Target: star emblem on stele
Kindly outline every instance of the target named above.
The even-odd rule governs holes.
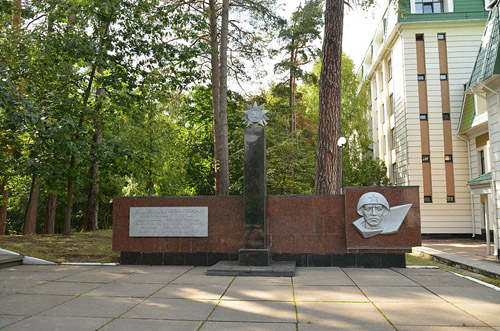
[[[371,196],[368,197],[368,198],[371,204],[372,203],[379,203],[378,201],[378,197],[377,197],[373,195]]]
[[[255,101],[253,105],[247,105],[247,110],[242,112],[246,115],[242,118],[242,119],[245,125],[254,127],[255,128],[259,126],[257,125],[265,126],[269,120],[269,119],[266,115],[269,111],[264,109],[264,104],[263,104],[259,106]]]

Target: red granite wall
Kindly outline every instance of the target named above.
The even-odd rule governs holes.
[[[130,197],[115,198],[113,204],[113,250],[117,251],[138,252],[176,252],[194,253],[201,252],[224,253],[237,253],[243,246],[243,196],[230,196],[220,197],[212,196],[210,197]],[[314,253],[318,254],[333,253],[345,253],[344,202],[344,196],[268,196],[267,201],[267,244],[272,246],[272,253]],[[167,207],[170,206],[208,206],[208,238],[149,237],[145,238],[129,237],[129,213],[130,207]]]
[[[363,187],[345,189],[345,196],[267,196],[267,244],[271,246],[271,253],[314,254],[372,253],[398,253],[411,251],[411,246],[421,246],[419,200],[418,187]],[[210,196],[208,197],[123,197],[114,199],[113,208],[113,250],[124,252],[210,253],[227,253],[236,254],[243,245],[243,210],[244,202],[242,196]],[[208,238],[182,237],[129,237],[129,207],[167,207],[169,206],[208,206]],[[369,191],[383,193],[391,206],[414,203],[397,234],[379,235],[366,239],[361,236],[352,224],[359,216],[356,211],[356,206],[360,196]]]

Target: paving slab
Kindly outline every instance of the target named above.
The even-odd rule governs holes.
[[[382,302],[405,303],[412,303],[416,302],[427,303],[443,303],[444,301],[442,298],[425,288],[421,287],[406,287],[384,286],[369,286],[361,285],[360,289],[370,301],[377,303]]]
[[[176,273],[134,273],[127,276],[118,280],[118,282],[123,283],[147,284],[145,283],[153,284],[167,284],[177,279],[181,275]]]
[[[4,330],[12,331],[23,330],[50,331],[63,330],[80,331],[95,330],[109,321],[109,319],[101,318],[64,317],[34,316],[28,318],[13,324],[5,328]]]
[[[387,327],[391,326],[384,317],[375,307],[372,303],[348,303],[326,302],[297,302],[297,306],[299,323],[299,330],[302,324],[315,324],[332,326],[333,328],[340,327],[360,327],[366,325],[378,325]]]
[[[102,271],[92,270],[90,271],[86,271],[75,274],[58,279],[62,281],[75,282],[84,282],[105,283],[110,283],[120,279],[128,277],[128,274],[124,273],[119,273]]]
[[[457,303],[456,306],[479,319],[480,320],[489,325],[496,328],[500,328],[500,304],[482,303],[483,304],[471,303]]]
[[[261,301],[221,301],[209,319],[211,321],[251,322],[285,322],[292,323],[296,322],[296,314],[294,304],[293,302]]]
[[[456,307],[448,303],[390,303],[382,302],[375,305],[386,315],[388,319],[398,327],[401,326],[488,326],[484,322]]]
[[[263,323],[241,322],[215,322],[207,321],[203,326],[200,331],[213,331],[228,330],[249,331],[253,331],[257,330],[262,331],[296,331],[296,323]]]
[[[300,274],[293,278],[294,284],[296,286],[319,285],[355,285],[352,279],[344,273],[340,274],[335,273],[326,273],[313,273],[312,274],[308,273],[304,274],[304,273]]]
[[[454,331],[458,330],[469,331],[488,331],[495,330],[494,328],[487,326],[483,327],[479,327],[457,326],[449,327],[445,326],[401,326],[403,327],[398,327],[398,330],[403,331]]]
[[[406,286],[410,287],[415,286],[420,286],[416,282],[409,278],[405,276],[396,274],[395,275],[389,274],[390,275],[378,274],[350,274],[349,276],[353,282],[360,286],[392,286],[397,287]]]
[[[106,284],[99,287],[84,294],[86,296],[111,297],[127,297],[144,298],[148,297],[165,286],[161,284],[140,284],[132,283],[134,284],[126,283],[112,283],[110,284]]]
[[[205,284],[201,283],[199,284],[170,284],[154,294],[153,294],[152,298],[160,298],[181,299],[183,298],[188,299],[211,300],[219,300],[227,289],[227,285],[209,284]]]
[[[233,283],[232,281],[232,286],[257,286],[255,285],[264,286],[292,286],[292,277],[258,277],[238,276],[240,277],[235,277]]]
[[[473,281],[450,273],[444,275],[431,276],[429,275],[408,275],[407,277],[412,280],[416,283],[422,286],[427,287],[473,287],[480,288],[484,287],[484,286]]]
[[[494,291],[487,287],[483,286],[481,287],[428,287],[428,289],[445,300],[452,303],[469,303],[482,304],[487,303],[496,304],[500,304],[500,291]]]
[[[214,300],[199,300],[177,299],[169,299],[151,298],[146,300],[123,315],[123,318],[134,318],[157,319],[188,320],[203,321],[207,318],[214,308],[218,301]]]
[[[356,286],[299,286],[294,289],[296,301],[317,301],[340,302],[350,302],[354,301],[359,302],[368,302],[367,298],[360,289]]]
[[[255,300],[284,301],[293,301],[293,290],[291,286],[274,286],[252,285],[241,285],[237,286],[230,286],[225,293],[222,298],[224,300]]]
[[[110,330],[131,331],[144,330],[167,331],[196,331],[200,326],[203,323],[199,321],[186,321],[164,320],[138,319],[116,319],[111,322],[101,329],[99,330]]]
[[[46,310],[61,304],[71,299],[71,297],[66,296],[46,295],[18,294],[11,294],[0,297],[0,314],[21,315],[31,315],[43,312]]]
[[[4,315],[0,314],[0,328],[2,328],[8,325],[12,324],[25,318],[27,318],[27,316],[17,315]]]
[[[118,317],[138,304],[143,300],[136,298],[110,297],[100,297],[80,296],[62,304],[43,312],[41,315],[46,316],[77,317]]]
[[[74,296],[83,294],[99,287],[105,285],[105,283],[88,283],[66,282],[54,281],[31,287],[22,288],[17,291],[18,293],[33,294],[58,295]]]
[[[298,324],[298,331],[322,331],[341,330],[352,331],[350,330],[357,331],[395,331],[394,327],[388,323],[383,325],[356,325],[345,323],[347,324],[331,324],[326,323],[322,324]]]

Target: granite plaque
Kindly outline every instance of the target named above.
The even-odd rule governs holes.
[[[208,237],[208,207],[131,207],[130,210],[129,237]]]

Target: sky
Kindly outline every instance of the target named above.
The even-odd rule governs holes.
[[[388,0],[376,0],[376,5],[368,11],[364,11],[360,9],[351,9],[345,5],[343,45],[343,52],[353,59],[356,68],[358,68],[363,59],[370,42],[375,34],[375,30],[387,5]],[[279,12],[283,17],[290,18],[291,14],[304,0],[277,0],[283,11]],[[266,88],[273,76],[272,64],[270,62],[268,71],[269,75],[258,83],[251,83],[245,86],[246,92],[256,91],[261,88]]]

